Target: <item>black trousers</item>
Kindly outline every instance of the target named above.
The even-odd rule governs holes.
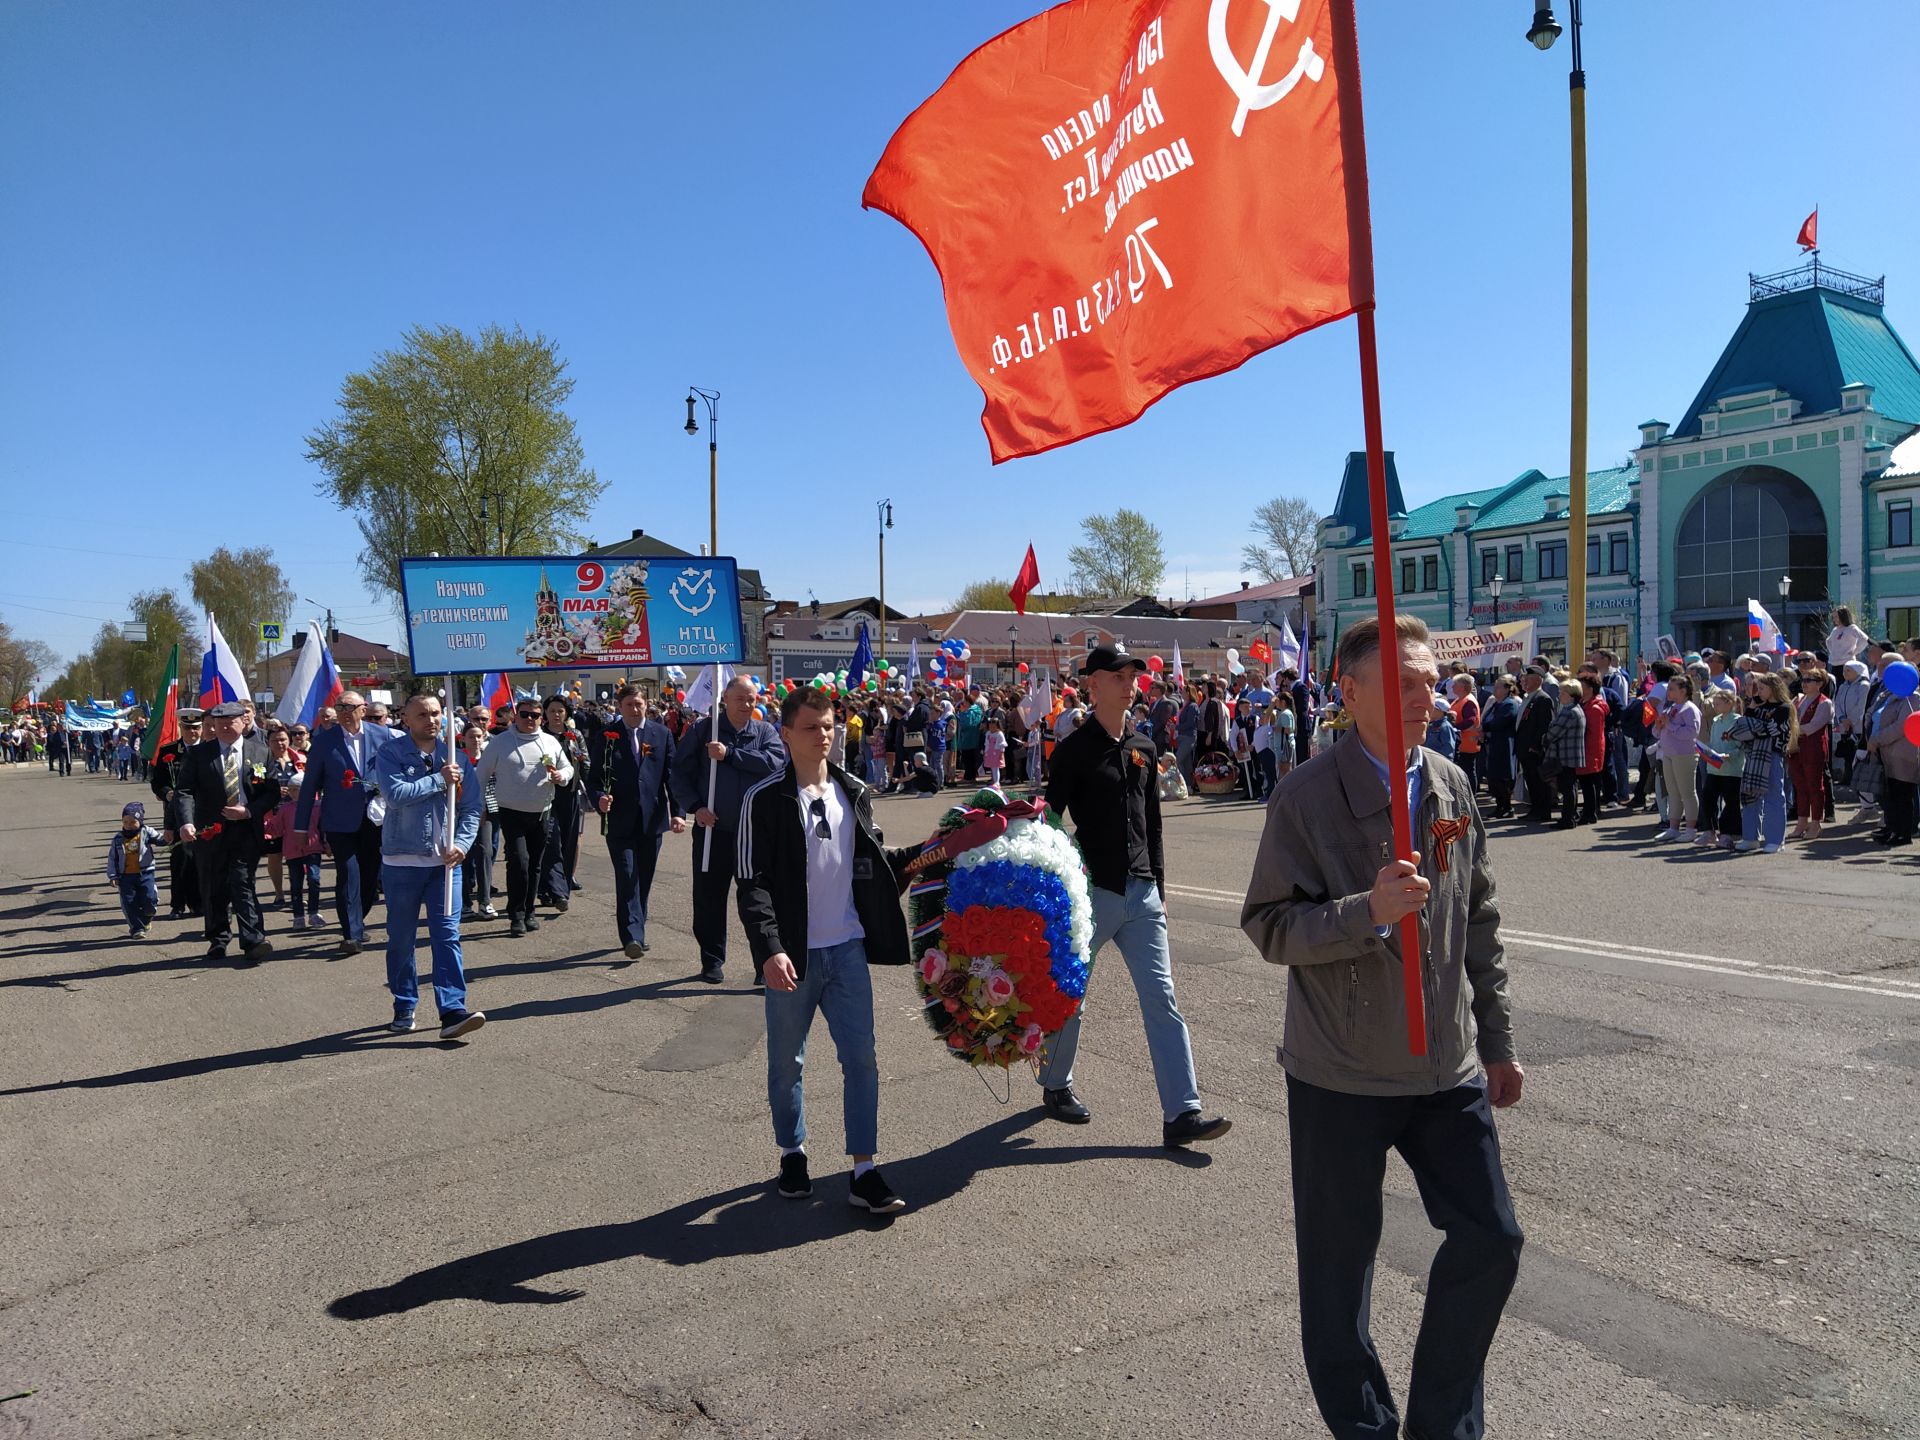
[[[371,821],[363,820],[356,831],[326,831],[326,839],[333,858],[335,881],[335,908],[343,939],[363,943],[366,938],[366,918],[378,900],[378,880],[381,863],[381,829]]]
[[[691,835],[693,933],[699,948],[702,966],[723,965],[726,957],[728,922],[732,904],[736,854],[736,836],[733,830],[714,827],[711,832],[711,858],[706,870],[702,870],[702,859],[707,853],[707,834],[696,828]]]
[[[502,806],[496,817],[507,861],[507,891],[509,916],[525,917],[533,912],[538,878],[543,873],[547,817],[545,812],[529,812],[511,809]]]
[[[615,883],[615,910],[619,939],[622,946],[633,943],[645,944],[651,889],[663,838],[659,832],[641,833],[636,821],[623,831],[610,831],[606,841],[613,868]]]
[[[1528,818],[1539,820],[1552,819],[1553,792],[1547,777],[1542,759],[1522,759],[1521,767],[1527,790]]]
[[[1510,813],[1512,800],[1513,780],[1511,760],[1503,764],[1496,762],[1490,763],[1487,767],[1486,779],[1490,796],[1494,802],[1494,814]]]
[[[241,946],[247,949],[266,940],[255,885],[260,843],[257,836],[242,831],[230,837],[225,834],[194,842],[204,909],[204,932],[211,952],[224,952],[233,938],[232,929],[237,924]]]
[[[985,749],[978,747],[963,748],[958,751],[958,760],[961,767],[964,782],[969,785],[976,784]]]
[[[1483,1376],[1485,1361],[1517,1272],[1523,1236],[1515,1218],[1483,1078],[1428,1096],[1361,1096],[1314,1087],[1288,1076],[1287,1089],[1304,1361],[1318,1407],[1335,1440],[1395,1435],[1398,1417],[1368,1326],[1372,1275],[1383,1222],[1382,1188],[1387,1151],[1396,1149],[1413,1173],[1429,1221],[1445,1235],[1430,1270],[1405,1411],[1406,1434],[1440,1440],[1484,1435]]]
[[[197,913],[203,909],[197,861],[190,846],[177,844],[172,847],[169,858],[170,902],[172,911]]]
[[[1882,806],[1886,830],[1896,837],[1911,839],[1916,835],[1916,812],[1920,807],[1920,788],[1913,782],[1901,780],[1888,776],[1883,783]]]
[[[569,786],[555,791],[553,807],[549,810],[544,859],[539,888],[540,893],[549,900],[569,900],[571,893],[571,885],[577,866],[583,814],[582,791],[578,786]]]

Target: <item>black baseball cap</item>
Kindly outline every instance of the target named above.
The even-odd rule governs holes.
[[[1081,676],[1103,671],[1123,673],[1130,669],[1145,670],[1145,661],[1131,655],[1122,644],[1117,644],[1097,646],[1091,650],[1080,668]]]

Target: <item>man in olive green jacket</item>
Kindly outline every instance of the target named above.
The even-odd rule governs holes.
[[[1519,1101],[1524,1075],[1515,1058],[1507,980],[1484,830],[1465,774],[1421,745],[1438,671],[1421,621],[1401,616],[1398,629],[1402,683],[1395,704],[1403,732],[1389,739],[1378,625],[1366,620],[1341,636],[1337,669],[1355,734],[1288,774],[1273,795],[1241,922],[1266,960],[1289,967],[1284,1043],[1304,1360],[1321,1413],[1336,1438],[1394,1435],[1400,1422],[1367,1325],[1372,1266],[1380,1235],[1386,1153],[1397,1149],[1413,1172],[1432,1223],[1446,1233],[1430,1273],[1424,1317],[1415,1349],[1404,1433],[1413,1440],[1483,1433],[1484,1363],[1517,1270],[1522,1241],[1502,1168],[1492,1110]],[[1417,916],[1423,965],[1426,1055],[1410,1055],[1398,931],[1408,915]],[[1393,859],[1388,765],[1406,775],[1415,837],[1412,862]]]

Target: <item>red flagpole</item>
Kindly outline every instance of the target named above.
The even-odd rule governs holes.
[[[1330,0],[1349,223],[1349,259],[1356,309],[1377,613],[1380,630],[1380,669],[1387,736],[1401,736],[1401,670],[1396,621],[1375,324],[1374,274],[1363,116],[1353,0]],[[1415,1057],[1427,1054],[1423,970],[1417,913],[1401,921],[1400,940],[1409,1050]],[[1394,762],[1387,765],[1395,852],[1398,859],[1409,860],[1414,849],[1404,766]]]

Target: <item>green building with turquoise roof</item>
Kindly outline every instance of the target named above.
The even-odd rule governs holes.
[[[1920,637],[1920,549],[1914,548],[1913,507],[1920,494],[1920,438],[1896,458],[1893,447],[1920,431],[1920,365],[1884,315],[1884,283],[1834,270],[1816,259],[1795,271],[1749,278],[1748,310],[1678,422],[1644,421],[1629,465],[1589,471],[1587,647],[1654,656],[1664,634],[1686,648],[1746,649],[1748,599],[1761,600],[1795,644],[1821,649],[1833,606],[1847,603],[1870,633]],[[1529,469],[1509,481],[1406,508],[1393,455],[1388,456],[1389,507],[1397,603],[1438,630],[1532,618],[1541,650],[1558,658],[1567,655],[1568,480]],[[1337,630],[1373,612],[1376,584],[1363,455],[1349,455],[1332,514],[1321,521],[1315,579],[1321,659]]]

